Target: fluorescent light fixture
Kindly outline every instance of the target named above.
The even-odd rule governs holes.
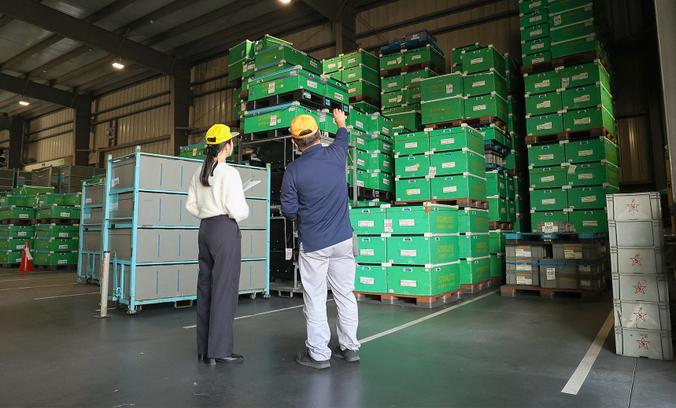
[[[125,65],[119,61],[115,61],[112,63],[112,67],[117,70],[121,70],[125,68]]]
[[[29,106],[30,104],[30,102],[26,100],[23,99],[19,101],[19,105],[24,106]]]
[[[279,2],[285,5],[287,5],[291,3],[291,0],[279,0]]]

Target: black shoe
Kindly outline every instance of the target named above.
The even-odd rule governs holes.
[[[297,353],[296,361],[298,364],[316,369],[325,369],[330,368],[330,363],[328,360],[320,361],[313,359],[309,354],[307,350],[306,351]]]
[[[360,357],[358,351],[351,350],[347,349],[343,350],[340,346],[337,346],[333,354],[338,358],[343,359],[347,362],[351,363],[360,361]]]
[[[239,364],[243,363],[244,359],[245,358],[241,355],[236,354],[232,354],[227,357],[209,358],[205,361],[210,365],[223,364]]]

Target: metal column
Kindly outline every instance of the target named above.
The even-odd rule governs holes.
[[[353,7],[346,3],[341,9],[336,18],[332,21],[332,25],[335,42],[335,54],[338,54],[351,52],[357,49],[356,36],[356,14]]]
[[[11,118],[10,131],[10,138],[9,161],[9,168],[20,169],[23,165],[22,160],[22,156],[24,136],[24,120],[16,116]]]
[[[172,125],[172,132],[171,137],[174,154],[177,155],[180,153],[180,147],[188,144],[189,118],[190,103],[191,99],[190,80],[190,68],[185,68],[171,78],[171,103]]]
[[[88,97],[79,97],[74,108],[74,155],[75,165],[89,165],[89,161],[91,124],[91,110],[92,100]]]

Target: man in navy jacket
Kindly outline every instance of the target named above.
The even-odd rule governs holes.
[[[303,289],[307,327],[306,351],[299,354],[296,360],[299,364],[319,369],[329,368],[332,353],[329,347],[330,335],[326,311],[327,283],[331,288],[338,310],[337,330],[339,345],[334,352],[336,356],[350,362],[359,361],[359,343],[357,339],[358,311],[356,300],[353,294],[356,264],[353,253],[352,228],[350,223],[346,179],[346,163],[348,151],[348,132],[345,126],[346,117],[344,111],[336,109],[332,114],[339,129],[332,144],[326,147],[322,146],[320,138],[321,133],[315,120],[311,115],[300,115],[294,118],[289,129],[294,143],[302,154],[287,167],[283,180],[281,197],[282,211],[285,217],[298,222],[300,243],[299,263]]]

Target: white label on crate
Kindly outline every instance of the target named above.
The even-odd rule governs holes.
[[[528,276],[521,275],[517,274],[516,277],[517,284],[522,285],[532,285],[532,277]]]
[[[356,58],[352,58],[348,59],[347,63],[349,64],[347,65],[352,65],[356,63]]]
[[[406,195],[409,196],[415,195],[419,195],[421,194],[421,190],[419,189],[407,189],[406,191]]]
[[[362,159],[357,159],[357,165],[360,166],[365,166],[365,161]]]
[[[591,272],[592,268],[591,265],[579,265],[578,269],[579,269],[580,272]]]
[[[450,94],[453,93],[453,84],[447,84],[446,87],[446,94]]]
[[[470,65],[480,64],[484,62],[483,56],[478,58],[474,58],[470,60]]]
[[[354,140],[356,144],[360,145],[364,145],[365,144],[365,140],[362,138],[356,137]]]
[[[338,93],[334,93],[334,99],[335,99],[342,102],[343,100],[344,102],[344,95]]]
[[[361,284],[370,285],[376,284],[375,283],[375,279],[372,277],[360,277],[359,281],[360,281]]]
[[[68,212],[61,212],[60,215],[60,217],[66,218],[70,216],[70,213]]]
[[[112,181],[112,186],[114,187],[120,184],[120,180],[119,177],[115,177]]]
[[[545,58],[543,57],[540,57],[532,59],[532,63],[534,64],[544,62],[545,60]]]
[[[383,167],[389,168],[391,166],[389,161],[385,161],[382,163]]]
[[[57,261],[57,264],[62,265],[63,265],[67,264],[67,260],[65,259],[61,259]]]
[[[421,59],[422,57],[422,55],[420,54],[416,54],[411,57],[411,59],[412,61]]]
[[[543,31],[542,29],[537,29],[539,30],[535,30],[530,33],[531,37],[535,36],[540,35],[544,32]]]
[[[416,148],[418,147],[418,143],[416,142],[409,142],[404,144],[406,149]]]
[[[415,226],[415,220],[413,219],[403,219],[399,220],[399,226],[402,226],[411,227]]]
[[[583,258],[583,254],[580,250],[572,248],[564,248],[564,258],[567,259],[581,259]]]
[[[523,257],[530,258],[532,255],[531,251],[529,249],[521,247],[517,247],[515,251],[516,257]]]
[[[352,78],[356,77],[356,73],[350,73],[349,75],[348,73],[348,78]]]
[[[363,129],[364,127],[364,126],[363,122],[359,121],[356,121],[355,123],[357,127]]]
[[[391,219],[385,219],[384,222],[384,230],[386,233],[390,233],[393,231],[392,224],[393,224]]]
[[[574,98],[574,103],[590,102],[591,96],[588,94],[586,95],[579,96]]]
[[[562,21],[561,16],[562,15],[558,15],[554,16],[554,25],[556,26],[560,25]]]
[[[382,181],[384,185],[390,185],[390,180],[386,178],[385,177]]]
[[[540,180],[542,182],[553,182],[555,180],[555,176],[543,176],[545,177],[541,177]]]
[[[332,69],[337,67],[337,63],[335,62],[331,62],[333,63],[329,63],[328,66],[331,70]]]
[[[268,94],[274,93],[275,91],[275,82],[269,82],[268,84],[268,88],[267,90]]]
[[[574,119],[574,124],[577,125],[581,125],[590,124],[591,122],[591,117],[583,117],[585,118]]]
[[[472,106],[472,109],[474,112],[479,111],[486,110],[486,106],[485,104],[483,105],[476,105]]]
[[[581,150],[578,152],[578,156],[589,156],[593,155],[594,152],[593,149],[588,149],[590,150]]]
[[[533,16],[528,19],[529,23],[536,23],[541,21],[542,19],[542,15],[538,15],[540,14]]]
[[[545,268],[545,272],[547,273],[547,280],[555,280],[556,278],[556,268]]]
[[[17,231],[17,236],[20,237],[25,237],[27,236],[27,232],[25,231],[19,231],[18,233]]]
[[[400,286],[405,287],[417,287],[417,281],[413,280],[400,280]]]
[[[585,197],[581,197],[581,202],[586,203],[592,203],[597,201],[597,196],[583,196]]]
[[[519,271],[531,271],[533,268],[533,266],[528,264],[517,264],[516,266],[516,270]]]
[[[375,250],[370,248],[366,248],[364,249],[360,249],[359,253],[360,253],[361,256],[375,256]]]
[[[397,86],[398,84],[395,82],[392,82],[388,83],[387,87],[389,88],[393,88]]]
[[[390,60],[385,63],[388,65],[388,66],[398,64],[400,61],[400,59],[398,58],[394,60]]]
[[[539,109],[550,108],[551,106],[551,100],[546,100],[537,104],[536,103],[536,108]]]
[[[392,97],[389,100],[388,98],[388,102],[393,103],[397,102],[401,102],[402,98],[401,94],[400,96]]]
[[[578,175],[578,179],[581,180],[588,180],[593,179],[593,174],[591,173],[582,173]]]
[[[581,72],[581,73],[574,75],[572,75],[571,79],[574,81],[579,81],[588,79],[589,75],[588,76],[588,72]]]
[[[554,154],[542,154],[538,156],[538,160],[553,160],[554,158]]]
[[[358,179],[357,184],[360,187],[364,187],[365,185],[364,181],[363,180],[359,180]]]
[[[534,88],[541,88],[548,87],[552,84],[551,83],[549,79],[545,79],[544,81],[538,82],[534,84]]]
[[[451,168],[455,168],[456,166],[456,162],[445,162],[442,164],[442,168],[446,169]]]
[[[409,257],[416,257],[417,255],[417,250],[400,250],[400,256]]]
[[[314,89],[317,89],[318,85],[317,82],[313,81],[307,81],[307,86]]]
[[[407,166],[405,168],[405,172],[416,172],[419,168],[420,167],[419,164],[415,164],[417,165]]]
[[[358,222],[358,226],[361,227],[366,227],[373,228],[375,225],[374,221],[368,220],[361,220],[359,221]]]
[[[472,88],[485,86],[486,85],[486,81],[485,80],[483,81],[476,81],[472,83]]]
[[[357,91],[356,87],[352,87],[354,88],[349,88],[348,91],[348,93],[353,94],[357,92]]]
[[[277,124],[277,117],[276,115],[272,115],[270,118],[269,123],[270,126],[276,126]]]
[[[543,49],[545,44],[541,42],[542,43],[538,43],[531,46],[531,50],[536,50]]]
[[[574,174],[577,168],[577,166],[571,164],[571,165],[568,166],[568,169],[567,174]]]
[[[60,232],[62,233],[58,233],[58,237],[61,238],[68,238],[68,233]]]
[[[553,122],[545,122],[547,123],[538,124],[536,127],[537,130],[549,130],[553,128]]]
[[[542,228],[542,232],[549,233],[558,232],[558,226],[557,226],[552,222],[544,222]]]
[[[287,260],[287,261],[292,259],[293,252],[292,248],[286,248],[285,251],[285,260]]]
[[[93,200],[92,198],[86,198],[85,201],[86,204],[91,204]]]
[[[552,198],[550,199],[543,199],[541,202],[542,205],[555,205],[556,203],[556,199]]]
[[[28,215],[29,214],[19,214],[19,219],[25,219],[29,218]]]
[[[598,225],[598,221],[594,220],[583,220],[583,226],[586,227],[597,227]]]
[[[68,245],[66,244],[61,244],[63,245],[59,245],[58,248],[60,250],[64,250],[68,249]]]
[[[592,281],[590,280],[580,280],[580,284],[581,288],[590,288],[592,285]]]
[[[440,144],[445,145],[453,144],[455,143],[455,139],[453,138],[447,138],[445,139],[441,139]]]
[[[443,192],[446,193],[456,192],[457,190],[457,186],[448,186],[443,188]]]

